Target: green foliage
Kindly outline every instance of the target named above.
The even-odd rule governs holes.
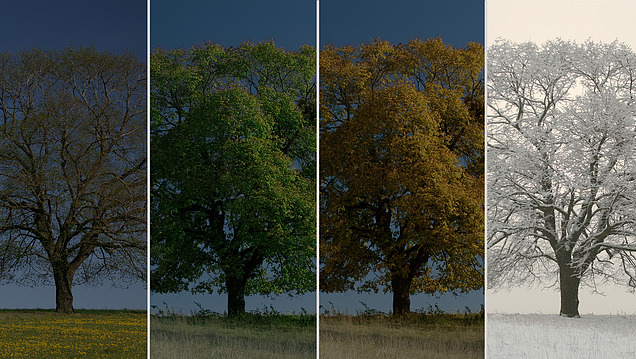
[[[186,322],[191,325],[199,325],[203,326],[214,325],[220,325],[226,328],[238,328],[247,326],[255,328],[265,329],[270,328],[282,329],[300,327],[311,327],[316,325],[316,315],[305,312],[298,314],[283,314],[271,308],[265,308],[262,310],[258,310],[243,313],[237,316],[230,316],[213,312],[206,309],[201,309],[192,315],[187,316],[166,312],[162,312],[157,315],[153,315],[154,318],[163,318]]]
[[[158,292],[175,292],[183,290],[211,292],[216,289],[229,292],[236,282],[241,287],[236,294],[296,292],[301,293],[315,288],[312,259],[315,255],[315,119],[311,110],[315,104],[313,76],[315,72],[314,50],[306,46],[296,53],[277,48],[271,41],[257,44],[246,43],[236,48],[225,48],[210,44],[188,50],[155,50],[151,56],[151,266],[151,288]]]

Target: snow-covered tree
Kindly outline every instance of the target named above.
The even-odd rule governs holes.
[[[560,315],[578,318],[578,291],[581,283],[597,288],[597,283],[607,281],[628,286],[633,291],[636,286],[636,100],[636,55],[627,45],[616,42],[610,44],[587,41],[581,44],[559,40],[551,41],[539,46],[533,43],[516,44],[500,39],[488,51],[488,121],[487,125],[488,163],[488,218],[487,259],[490,288],[530,282],[537,280],[559,285],[561,296]]]

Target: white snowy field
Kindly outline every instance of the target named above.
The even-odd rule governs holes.
[[[491,359],[527,358],[582,359],[591,358],[636,359],[636,315],[585,315],[581,318],[571,318],[561,317],[555,314],[488,314],[486,324],[487,328],[486,337],[486,358]]]

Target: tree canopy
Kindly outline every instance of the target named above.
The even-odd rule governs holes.
[[[210,44],[185,50],[155,50],[151,56],[151,106],[152,110],[151,157],[151,290],[159,292],[175,292],[185,290],[213,292],[217,289],[228,293],[228,313],[234,315],[244,312],[244,296],[250,294],[301,293],[315,288],[315,198],[315,50],[307,46],[295,52],[277,48],[272,41],[257,44],[245,43],[233,49]]]
[[[539,280],[553,285],[558,281],[561,294],[561,315],[578,317],[578,292],[581,281],[596,288],[597,283],[609,281],[636,288],[636,183],[635,179],[636,149],[636,107],[634,81],[636,77],[636,55],[628,46],[616,42],[609,44],[587,41],[580,44],[560,40],[550,41],[540,46],[530,42],[517,44],[501,39],[489,49],[488,181],[488,261],[489,283],[494,287]]]
[[[403,314],[410,311],[410,294],[473,290],[483,287],[483,86],[481,78],[483,67],[483,47],[472,42],[460,50],[444,44],[440,38],[424,41],[414,40],[406,44],[393,45],[380,40],[357,47],[326,47],[321,53],[320,183],[321,187],[320,206],[321,290],[329,292],[356,289],[360,291],[393,291],[393,314]]]
[[[100,278],[139,278],[146,281],[146,91],[145,65],[132,55],[112,55],[91,49],[68,49],[60,51],[33,50],[16,54],[0,53],[0,279],[31,284],[53,280],[56,287],[56,311],[69,313],[73,311],[72,285],[79,283],[94,284]]]

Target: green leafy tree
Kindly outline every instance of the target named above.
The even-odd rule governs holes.
[[[321,260],[320,289],[327,292],[355,289],[359,291],[391,291],[393,295],[393,313],[398,315],[410,312],[410,294],[471,290],[483,287],[483,84],[480,77],[483,67],[483,48],[471,42],[465,49],[455,49],[442,43],[441,38],[424,41],[415,40],[403,45],[393,45],[379,40],[359,47],[327,48],[321,52],[321,218]]]
[[[315,50],[307,46],[293,52],[277,48],[271,41],[257,44],[246,43],[236,48],[225,48],[210,44],[188,50],[155,50],[151,56],[151,106],[152,110],[151,159],[151,290],[158,292],[176,292],[186,290],[204,292],[225,291],[228,295],[228,314],[235,315],[245,312],[245,295],[291,292],[301,293],[315,288],[314,262],[315,254],[315,83]]]
[[[0,279],[27,284],[53,281],[56,288],[56,312],[73,313],[72,285],[79,283],[93,284],[100,278],[146,278],[146,73],[144,64],[132,55],[112,55],[94,50],[70,48],[62,51],[32,51],[0,55]]]

